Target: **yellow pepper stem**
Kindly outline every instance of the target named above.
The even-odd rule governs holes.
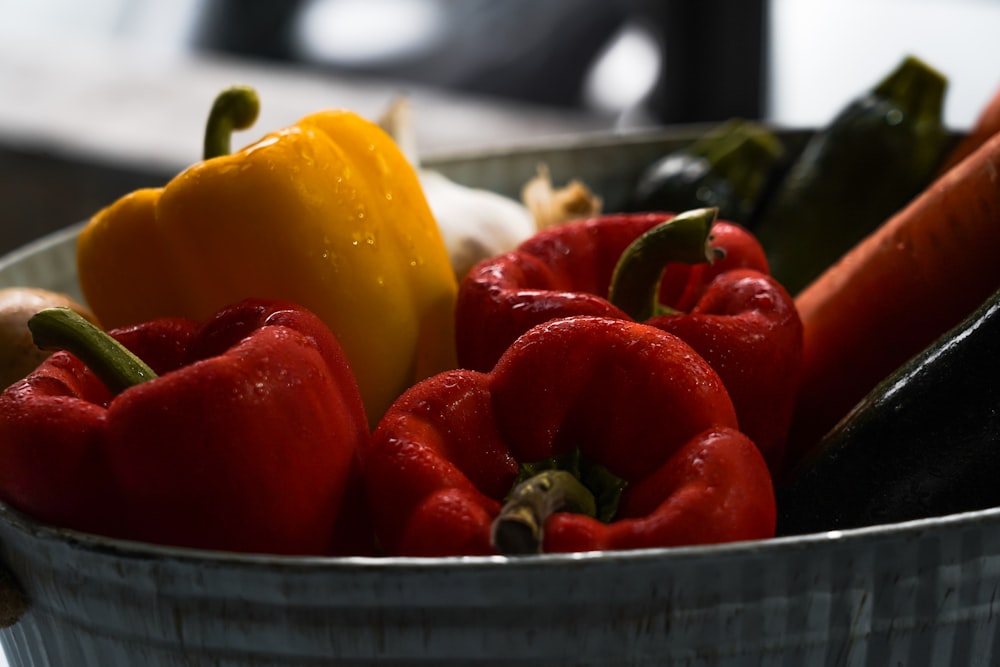
[[[250,128],[255,122],[259,114],[260,104],[256,90],[252,87],[236,85],[225,89],[216,97],[208,118],[204,139],[203,158],[207,160],[217,156],[228,155],[231,151],[231,135],[234,130],[244,130]]]

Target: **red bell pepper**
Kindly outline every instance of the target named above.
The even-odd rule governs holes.
[[[460,284],[456,313],[456,340],[460,367],[488,371],[513,340],[533,326],[559,316],[592,315],[636,320],[677,334],[703,356],[721,376],[736,407],[741,429],[758,445],[774,471],[780,465],[791,417],[801,362],[802,326],[791,296],[769,275],[764,252],[752,234],[740,226],[715,219],[716,209],[699,209],[676,216],[664,213],[609,215],[550,228],[523,242],[516,250],[479,263]]]
[[[428,556],[632,549],[772,537],[776,510],[770,473],[757,447],[737,429],[735,410],[718,374],[686,343],[663,330],[622,319],[581,316],[554,320],[535,327],[516,340],[489,373],[462,369],[442,373],[414,385],[395,402],[376,428],[366,460],[369,502],[378,541],[389,555]]]
[[[186,318],[156,320],[104,334],[93,327],[86,330],[64,310],[43,311],[29,323],[40,347],[68,346],[0,395],[0,499],[44,522],[115,537],[196,548],[284,554],[371,554],[373,545],[366,509],[360,457],[370,436],[359,390],[343,353],[329,329],[310,312],[288,303],[248,300],[223,310],[201,326]]]

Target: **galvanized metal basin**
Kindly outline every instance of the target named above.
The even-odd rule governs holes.
[[[231,667],[331,665],[789,665],[989,665],[997,662],[997,592],[1000,587],[1000,511],[989,511],[870,529],[709,547],[520,558],[381,559],[377,558],[303,559],[209,553],[131,544],[39,526],[8,510],[0,509],[0,557],[28,594],[28,611],[0,635],[10,665],[193,666]]]
[[[0,642],[12,667],[72,666],[231,667],[346,665],[787,665],[988,665],[1000,663],[1000,509],[841,532],[715,546],[517,558],[287,558],[194,551],[118,541],[42,525],[0,505],[0,562],[11,578],[0,586],[0,616],[10,624],[0,632]],[[579,177],[611,201],[621,195],[644,163],[690,135],[677,132],[655,137],[608,137],[558,146],[448,159],[438,165],[455,179],[514,195],[542,161],[548,163],[556,181]],[[80,296],[75,273],[75,226],[0,259],[0,285],[36,285]]]

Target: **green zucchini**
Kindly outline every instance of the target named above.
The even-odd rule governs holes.
[[[665,211],[678,212],[697,208],[718,207],[720,219],[747,225],[755,213],[769,176],[785,152],[776,134],[761,125],[741,119],[734,119],[715,128],[690,145],[662,156],[646,168],[640,176],[627,205],[628,211]]]
[[[916,57],[906,57],[899,66],[871,90],[851,101],[828,125],[813,136],[774,193],[753,229],[766,252],[772,273],[794,296],[829,266],[929,184],[947,149],[949,138],[941,116],[947,79]]]
[[[779,534],[796,534],[859,527],[983,509],[1000,505],[1000,312],[1000,292],[996,293],[973,313],[873,389],[777,486]]]

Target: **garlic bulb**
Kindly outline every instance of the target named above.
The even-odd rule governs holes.
[[[379,121],[382,128],[390,134],[416,169],[426,198],[440,230],[449,255],[453,270],[459,281],[479,261],[512,250],[522,241],[534,234],[536,230],[535,220],[526,206],[515,200],[484,189],[467,187],[451,180],[438,172],[421,167],[417,150],[408,98],[400,97],[393,102]]]
[[[424,191],[442,234],[454,272],[459,280],[479,261],[512,250],[521,242],[534,234],[536,230],[534,218],[524,206],[511,199],[487,190],[471,188],[455,183],[439,173],[427,170],[420,170],[419,175]]]

